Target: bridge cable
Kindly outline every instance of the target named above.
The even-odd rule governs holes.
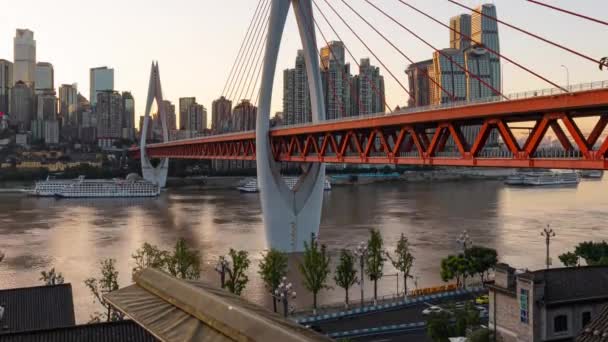
[[[229,90],[229,84],[230,86],[232,81],[234,74],[236,67],[241,60],[243,51],[251,31],[252,25],[253,27],[254,20],[258,15],[259,10],[263,7],[261,5],[267,0],[259,0],[255,11],[245,35],[243,38],[242,42],[229,74],[222,91],[222,96],[226,96],[226,91]]]
[[[334,27],[323,12],[322,12],[320,8],[315,0],[313,0],[313,3],[323,18],[326,23],[331,29],[334,34],[335,34],[339,41],[343,42],[345,49],[355,64],[360,68],[361,68],[359,63],[351,51],[344,42]],[[382,97],[379,91],[376,87],[374,83],[366,76],[368,75],[363,75],[365,80],[369,83],[373,90],[378,96]],[[384,107],[388,109],[391,114],[393,111],[386,101],[386,97],[385,95],[383,100],[384,104]],[[320,27],[317,21],[313,17],[313,20],[318,30],[321,31]]]
[[[255,63],[252,59],[252,64],[250,68],[247,73],[247,80],[251,75],[251,79],[247,83],[247,88],[243,87],[243,88],[239,94],[239,98],[241,98],[243,90],[246,97],[248,95],[251,84],[254,80],[254,76],[256,72],[257,67],[260,63],[260,59],[263,54],[263,48],[265,45],[267,40],[268,34],[267,32],[270,19],[271,18],[267,17],[261,33],[259,39],[258,38],[257,50],[254,55],[255,55]],[[262,37],[265,38],[260,42]],[[250,100],[252,98],[247,98]]]
[[[537,39],[578,56],[582,58],[592,62],[595,64],[601,63],[600,60],[597,60],[584,54],[569,48],[565,46],[530,32],[508,23],[495,17],[491,16],[465,5],[453,0],[446,0],[456,5],[474,12],[479,14],[486,18],[490,19],[498,23],[500,23],[515,30]]]
[[[503,97],[506,100],[511,100],[503,94],[498,90],[475,74],[472,73],[463,66],[455,61],[452,57],[448,55],[444,52],[438,49],[423,38],[402,24],[393,17],[377,6],[368,0],[365,0],[366,2],[395,23],[418,39],[438,53],[448,59],[452,64],[456,66],[469,76],[473,77],[493,92],[495,95]]]
[[[608,22],[598,19],[591,17],[578,13],[564,9],[535,0],[526,0],[526,1],[542,6],[549,8],[568,14],[581,18],[601,24],[608,26]]]
[[[362,20],[379,35],[405,58],[412,64],[417,63],[409,57],[383,34],[372,24],[359,13],[344,0],[341,0],[344,4]],[[424,73],[427,78],[433,83],[437,86],[447,95],[454,101],[456,100],[454,95],[448,91],[438,82],[434,79],[427,74],[429,73]]]
[[[231,100],[237,95],[243,83],[243,77],[249,65],[252,50],[255,43],[259,35],[260,26],[263,21],[262,18],[266,17],[269,14],[272,1],[268,1],[263,11],[263,15],[258,16],[256,23],[254,26],[254,30],[252,35],[253,39],[246,50],[245,55],[245,59],[240,65],[237,71],[238,82],[235,82],[236,86],[231,91],[228,98]]]
[[[341,97],[338,97],[337,94],[335,84],[329,81],[329,72],[328,75],[328,81],[327,79],[328,84],[331,83],[331,88],[330,88],[332,95],[334,101],[338,102],[342,113],[342,117],[346,117],[350,116],[346,113],[344,106],[344,102]],[[311,28],[304,19],[304,25],[305,23],[306,30],[305,34],[309,35],[311,39],[312,37],[316,38],[314,34],[314,27]],[[326,39],[326,45],[330,50],[330,54],[333,55],[333,50]],[[309,14],[304,12],[304,8],[299,4],[300,9],[305,16]],[[327,120],[327,108],[325,108],[325,118],[322,119]],[[322,57],[322,53],[321,55],[320,49],[318,53],[320,60]],[[343,75],[345,75],[343,68],[340,72]],[[351,85],[348,81],[349,87],[349,92],[351,89]],[[313,13],[310,13],[312,18]],[[326,37],[323,35],[324,39]]]
[[[488,51],[496,56],[504,59],[527,72],[540,79],[565,92],[569,91],[553,82],[530,69],[490,48],[480,42],[475,40],[471,37],[447,25],[428,14],[408,3],[402,0],[397,0],[406,6],[428,18],[433,21],[447,28],[455,33],[459,35],[463,38],[472,42],[476,44],[481,45]]]
[[[256,91],[255,91],[258,87],[258,85],[263,67],[264,61],[265,58],[262,58],[257,67],[257,69],[255,73],[255,82],[250,94],[249,93],[249,98],[253,100],[253,96]],[[262,45],[263,46],[265,46],[267,42],[268,35],[267,34]],[[256,99],[254,103],[255,104],[257,104],[258,97],[256,95]],[[265,56],[265,51],[261,54]]]

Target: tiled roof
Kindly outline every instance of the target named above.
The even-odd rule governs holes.
[[[560,268],[545,270],[541,270],[533,272],[533,277],[535,282],[545,282],[545,295],[544,300],[547,305],[556,304],[569,301],[578,301],[588,299],[593,299],[608,298],[608,267],[602,266],[588,266],[584,267],[578,267]]]
[[[0,336],[0,341],[5,342],[78,342],[82,341],[91,342],[111,342],[115,341],[128,342],[155,342],[159,340],[131,320],[124,320],[124,321],[90,324],[44,330],[39,330],[16,333],[7,334]]]
[[[71,284],[62,284],[53,286],[45,286],[0,290],[0,305],[4,307],[4,313],[2,321],[0,321],[0,335],[12,332],[43,329],[50,329],[75,325],[75,319]]]
[[[576,339],[576,342],[608,342],[608,304],[601,311],[583,330]]]

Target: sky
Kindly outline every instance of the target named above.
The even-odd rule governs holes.
[[[13,60],[13,39],[16,28],[27,28],[34,31],[37,48],[37,60],[53,63],[55,72],[55,87],[67,83],[77,83],[80,92],[88,98],[89,90],[89,71],[90,67],[107,66],[115,69],[115,90],[132,92],[136,102],[136,116],[144,115],[151,60],[159,62],[164,97],[177,105],[179,98],[193,96],[208,109],[210,115],[212,101],[220,96],[258,0],[127,0],[106,0],[102,2],[86,0],[19,0],[3,5],[0,11],[0,58]],[[474,6],[488,2],[495,3],[501,19],[596,58],[608,56],[608,27],[556,12],[522,0],[461,0],[465,5]],[[597,65],[503,26],[499,26],[502,53],[557,83],[566,85],[568,68],[571,84],[608,79],[608,71],[600,72]],[[415,62],[431,58],[433,50],[391,22],[362,0],[347,0]],[[361,21],[339,0],[326,0],[344,13],[347,20],[403,84],[408,85],[404,71],[409,62]],[[449,47],[449,30],[393,0],[372,0],[437,48]],[[302,48],[292,11],[290,13],[283,37],[274,85],[272,112],[282,111],[282,70],[293,66],[297,50]],[[508,93],[553,87],[507,62],[504,67],[504,93]],[[602,19],[608,20],[608,0],[543,0],[548,3]],[[381,66],[329,9],[324,0],[316,1],[330,18],[347,46],[357,58],[370,57],[373,65]],[[467,11],[445,0],[405,0],[448,24],[450,17]],[[381,68],[386,84],[387,104],[392,107],[406,105],[408,96],[387,71]],[[336,40],[319,16],[318,21],[329,40]],[[348,56],[352,71],[357,67]],[[319,46],[323,45],[321,36],[317,34]]]

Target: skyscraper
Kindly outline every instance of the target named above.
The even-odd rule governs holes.
[[[254,130],[256,126],[257,107],[252,104],[249,100],[243,100],[233,109],[233,126],[232,131],[243,131]]]
[[[471,37],[471,15],[465,14],[461,14],[450,19],[450,28],[453,30],[450,30],[450,48],[456,49],[463,50],[469,47],[471,43],[469,39],[463,37],[463,36]]]
[[[76,84],[62,84],[59,89],[59,113],[63,121],[64,125],[76,126],[80,124],[78,117],[78,93]]]
[[[345,62],[345,48],[343,43],[339,41],[331,41],[329,44],[321,49],[321,73],[323,84],[326,108],[326,115],[325,119],[330,120],[352,115],[351,108],[350,65]]]
[[[114,91],[114,69],[110,69],[105,66],[104,67],[90,68],[90,95],[89,99],[92,107],[95,107],[97,103],[97,94],[104,91]]]
[[[358,96],[356,103],[358,103],[357,107],[353,108],[353,115],[364,115],[382,112],[385,111],[384,105],[385,99],[384,78],[380,74],[379,68],[371,65],[369,58],[364,58],[360,60],[360,67],[359,74],[356,78],[357,92],[355,96]]]
[[[54,70],[52,64],[45,62],[38,62],[36,65],[36,70],[35,87],[36,93],[49,92],[47,91],[54,90]]]
[[[36,42],[34,39],[34,33],[27,29],[17,29],[14,39],[14,81],[16,82],[20,81],[33,88],[36,76]]]
[[[410,95],[408,102],[408,106],[412,107],[425,106],[430,105],[431,101],[430,89],[429,70],[433,64],[433,60],[431,59],[409,65],[405,72],[408,76]]]
[[[189,107],[195,103],[196,103],[196,98],[194,97],[181,97],[183,98],[179,98],[179,110],[180,114],[179,121],[180,122],[179,129],[182,130],[187,130],[189,126],[188,119],[189,119],[188,110],[189,112]]]
[[[470,101],[490,97],[494,95],[493,91],[488,87],[482,83],[482,81],[488,84],[492,84],[492,58],[490,53],[485,48],[474,46],[464,51],[466,69],[470,72],[466,74],[467,98]]]
[[[473,43],[477,43],[494,51],[500,54],[500,48],[498,28],[498,22],[490,18],[497,18],[497,13],[496,6],[492,4],[484,4],[475,9],[476,10],[472,13],[471,26],[471,35]],[[499,56],[493,53],[489,53],[490,65],[490,83],[494,89],[501,91],[501,69]]]
[[[175,105],[171,103],[171,102],[167,100],[163,100],[162,103],[163,108],[164,106],[164,111],[166,115],[167,127],[167,128],[169,132],[174,131],[178,128],[177,127]]]
[[[120,93],[110,90],[106,90],[97,92],[97,103],[95,112],[97,117],[97,134],[98,138],[111,139],[118,139],[122,137],[122,97]]]
[[[186,130],[193,132],[201,132],[206,129],[207,115],[207,111],[204,106],[194,102],[188,106],[187,111],[187,123]]]
[[[304,55],[303,51],[299,49],[295,62],[295,68],[284,70],[283,89],[283,110],[286,119],[285,121],[288,125],[308,122],[312,122],[312,117],[308,79]]]
[[[4,59],[0,59],[0,112],[5,113],[10,113],[10,91],[14,84],[13,79],[13,63]]]
[[[135,138],[135,126],[134,128],[135,120],[135,105],[133,95],[129,92],[123,92],[121,96],[122,98],[122,118],[121,133],[123,139],[132,140]]]
[[[433,57],[433,63],[432,72],[435,82],[430,84],[431,92],[431,104],[438,104],[451,102],[452,98],[449,94],[453,95],[455,101],[465,101],[467,97],[466,77],[465,73],[458,65],[464,66],[464,55],[463,51],[456,49],[449,48],[434,52]],[[438,86],[440,85],[446,90],[444,91]]]
[[[214,134],[224,133],[229,131],[231,126],[232,114],[232,102],[223,96],[216,100],[212,102],[212,118],[211,129]]]
[[[33,105],[34,103],[34,96],[32,88],[22,81],[17,81],[15,85],[11,90],[11,115],[10,119],[12,124],[17,125],[20,131],[25,131],[29,130],[34,111]]]

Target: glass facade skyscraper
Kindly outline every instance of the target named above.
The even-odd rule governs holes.
[[[15,38],[14,39],[14,67],[13,74],[15,83],[21,81],[28,86],[33,87],[36,76],[36,42],[34,39],[34,33],[27,29],[17,29]]]
[[[90,69],[90,99],[91,106],[95,107],[97,103],[97,94],[104,91],[114,91],[114,70],[104,66]]]

